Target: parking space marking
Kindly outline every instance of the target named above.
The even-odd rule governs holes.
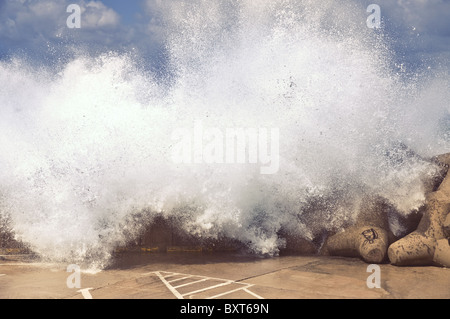
[[[183,299],[183,297],[176,289],[171,286],[160,272],[154,272],[166,286],[178,299]]]
[[[83,289],[76,291],[79,292],[80,292],[84,298],[85,299],[93,299],[91,294],[90,294],[89,290],[91,290],[94,288],[85,288],[87,289]]]
[[[238,291],[243,290],[247,292],[246,288],[242,287],[240,287],[229,291],[218,294],[207,298],[205,299],[213,299],[221,297]]]
[[[205,278],[203,279],[202,279],[195,281],[187,283],[174,287],[176,289],[190,285],[198,283],[209,280]]]
[[[247,293],[254,296],[255,298],[260,299],[264,299],[264,298],[255,293],[251,291],[246,288],[242,289]],[[252,284],[251,286],[253,286]]]
[[[214,299],[240,291],[242,291],[258,299],[264,299],[263,297],[249,290],[250,287],[255,286],[252,284],[244,283],[226,279],[210,277],[198,275],[191,275],[171,272],[159,271],[142,274],[144,275],[157,275],[159,278],[172,293],[176,297],[179,299],[183,299],[190,296],[192,297],[197,294],[202,293],[222,287],[228,286],[232,289],[204,298],[207,299]],[[202,282],[210,283],[210,285],[199,289],[183,293],[179,293],[178,289]],[[193,279],[191,281],[175,286],[171,283],[182,281],[182,280]],[[166,278],[181,277],[168,281]],[[241,286],[236,288],[236,285],[240,285]]]
[[[173,283],[174,282],[179,281],[193,277],[191,276],[193,275],[188,275],[190,276],[187,276],[180,278],[168,281],[169,283]]]
[[[228,281],[223,283],[211,286],[197,290],[186,293],[182,295],[183,297],[186,296],[190,295],[194,295],[198,293],[203,292],[208,290],[213,289],[224,286],[229,285],[233,282],[232,281]]]

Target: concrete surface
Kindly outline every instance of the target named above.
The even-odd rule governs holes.
[[[367,271],[368,265],[359,259],[321,256],[287,256],[265,259],[233,254],[157,253],[140,254],[136,253],[125,253],[120,255],[109,269],[98,272],[82,271],[80,275],[80,288],[69,288],[67,284],[68,277],[74,274],[67,272],[67,265],[41,263],[26,256],[9,255],[0,257],[0,299],[140,299],[205,299],[209,298],[242,299],[311,299],[347,298],[354,299],[429,298],[450,299],[450,269],[434,267],[398,267],[387,264],[380,265],[381,288],[368,288],[367,279],[372,273]]]

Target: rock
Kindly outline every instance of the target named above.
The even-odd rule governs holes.
[[[417,230],[392,244],[388,250],[389,259],[392,264],[401,266],[420,265],[433,265],[437,244],[440,240],[446,238],[447,231],[444,224],[447,219],[450,208],[450,176],[448,173],[436,191],[427,195],[426,204],[426,209]],[[443,165],[449,165],[450,161],[450,155],[448,154],[434,158]]]

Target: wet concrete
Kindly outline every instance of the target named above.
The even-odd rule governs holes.
[[[26,256],[0,256],[0,299],[34,298],[51,299],[82,299],[88,297],[95,299],[174,299],[178,298],[191,299],[221,298],[232,299],[311,299],[347,298],[352,299],[433,298],[450,299],[450,269],[434,267],[398,267],[387,264],[380,265],[381,288],[368,288],[367,279],[372,273],[367,271],[368,264],[358,259],[337,257],[315,256],[285,256],[267,259],[235,254],[216,254],[162,253],[152,254],[125,253],[120,255],[109,269],[98,272],[82,271],[80,277],[80,288],[68,288],[67,283],[68,277],[73,274],[67,272],[67,265],[41,263]]]

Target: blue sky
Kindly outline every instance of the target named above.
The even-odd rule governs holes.
[[[185,5],[204,0],[93,0],[0,0],[0,59],[16,55],[26,54],[37,60],[46,60],[51,52],[61,52],[74,44],[88,51],[95,52],[110,50],[129,50],[133,48],[139,50],[144,56],[151,57],[156,61],[163,56],[164,28],[161,24],[158,8],[163,4],[170,3],[175,7]],[[428,60],[438,61],[444,67],[449,68],[450,62],[450,0],[362,0],[358,2],[364,6],[375,3],[380,5],[386,33],[390,37],[398,59],[413,65]],[[65,22],[67,17],[66,8],[71,3],[79,4],[83,11],[82,20],[83,28],[79,30],[68,30]],[[262,3],[267,0],[254,0],[255,4]],[[213,2],[218,1],[226,2],[228,0],[208,0]]]
[[[103,3],[108,6],[115,10],[122,18],[122,22],[129,25],[135,23],[134,19],[135,19],[137,14],[142,11],[143,4],[142,1],[130,0],[132,1],[118,0],[104,0]]]
[[[43,62],[55,61],[55,51],[59,60],[70,57],[72,51],[78,49],[85,52],[97,53],[111,50],[115,51],[137,49],[146,57],[152,56],[155,61],[161,58],[162,40],[149,26],[152,22],[152,13],[148,9],[148,0],[136,0],[132,1],[110,0],[97,1],[85,0],[0,0],[0,60],[14,56],[25,56],[29,60]],[[68,29],[66,23],[67,18],[70,14],[66,10],[71,3],[80,5],[82,12],[81,19],[82,29]]]

